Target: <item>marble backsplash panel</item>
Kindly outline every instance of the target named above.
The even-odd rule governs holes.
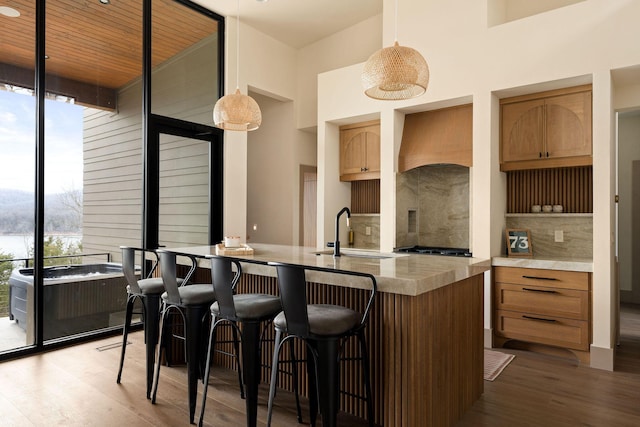
[[[380,217],[376,214],[352,214],[351,219],[351,227],[354,232],[354,248],[363,249],[374,249],[379,250],[380,246]],[[349,248],[348,244],[341,243],[341,248]],[[366,234],[368,230],[370,234]]]
[[[507,228],[526,229],[530,230],[532,248],[534,257],[564,258],[584,258],[591,259],[593,255],[593,219],[591,214],[550,214],[541,213],[537,214],[531,214],[507,216],[506,221]],[[563,242],[555,242],[555,231],[562,231],[563,237]],[[504,252],[506,255],[506,239]]]
[[[469,248],[469,168],[455,165],[431,165],[413,169],[398,175],[396,181],[396,247],[418,245]]]

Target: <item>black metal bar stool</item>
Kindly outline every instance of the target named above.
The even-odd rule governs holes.
[[[261,339],[264,329],[281,310],[280,299],[276,296],[264,294],[235,294],[235,288],[242,273],[241,264],[237,259],[220,256],[211,256],[211,266],[213,287],[215,290],[216,302],[211,305],[212,322],[211,323],[207,361],[205,366],[204,385],[199,425],[202,426],[205,409],[211,360],[211,356],[216,345],[216,330],[223,323],[229,323],[236,332],[241,335],[242,359],[242,366],[239,370],[246,390],[246,406],[247,426],[254,427],[257,420],[258,390],[260,379],[260,369]],[[242,331],[237,327],[240,323],[242,327]]]
[[[307,345],[307,370],[309,374],[309,388],[311,419],[311,424],[315,425],[318,403],[322,416],[322,423],[324,427],[336,426],[339,407],[339,362],[342,344],[349,338],[355,336],[359,342],[367,406],[368,425],[373,426],[373,409],[368,352],[364,332],[377,289],[375,277],[369,274],[328,268],[269,262],[277,269],[278,283],[283,311],[275,317],[273,322],[276,332],[268,406],[267,426],[271,424],[272,411],[276,388],[280,349],[287,340],[300,339]],[[307,297],[306,272],[310,270],[335,274],[362,277],[371,283],[370,295],[363,314],[342,306],[326,304],[308,304]]]
[[[159,332],[160,306],[161,295],[165,290],[163,279],[152,277],[158,263],[158,254],[153,250],[125,246],[121,246],[122,256],[122,265],[123,273],[127,282],[127,300],[123,330],[123,340],[117,380],[118,385],[121,380],[129,331],[134,311],[135,300],[141,301],[142,311],[142,317],[144,328],[144,339],[146,346],[146,388],[147,398],[150,398],[153,381],[153,375],[156,347],[158,343]],[[147,256],[153,257],[151,268],[144,278],[138,280],[135,264],[136,255],[140,257],[142,264]],[[184,279],[178,279],[178,284],[182,283]]]
[[[166,291],[162,295],[162,312],[160,332],[160,348],[157,354],[156,366],[152,397],[152,403],[156,402],[162,353],[166,350],[167,337],[172,336],[170,316],[171,312],[177,312],[182,317],[184,326],[184,334],[186,358],[188,383],[188,394],[190,423],[194,423],[197,393],[197,382],[203,371],[203,353],[202,336],[205,319],[208,315],[210,305],[215,301],[214,290],[210,284],[185,284],[178,286],[176,272],[178,255],[190,258],[193,271],[197,266],[197,259],[192,255],[158,250],[161,272]]]

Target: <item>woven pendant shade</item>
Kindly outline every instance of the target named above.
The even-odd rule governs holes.
[[[426,91],[429,80],[429,69],[425,60],[419,52],[412,48],[401,46],[396,41],[392,47],[384,48],[376,52],[367,60],[361,77],[366,95],[372,98],[382,100],[400,100],[412,98],[422,95]]]
[[[257,129],[261,124],[262,119],[261,112],[258,105],[254,99],[247,95],[242,94],[237,88],[235,94],[226,95],[219,99],[214,106],[213,114],[213,118],[215,126],[224,130],[241,131],[251,131]]]
[[[248,95],[242,95],[238,86],[234,94],[225,95],[216,102],[213,111],[213,115],[214,125],[220,129],[234,131],[250,131],[258,129],[261,124],[262,118],[260,109],[256,101]],[[239,82],[240,56],[240,1],[237,0],[236,50],[236,82]]]

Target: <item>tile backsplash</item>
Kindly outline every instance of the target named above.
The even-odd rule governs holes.
[[[351,219],[351,227],[354,232],[354,248],[363,249],[375,249],[379,250],[380,246],[380,219],[379,214],[352,214]],[[341,243],[341,247],[345,248],[349,247],[348,244]]]
[[[397,175],[396,184],[396,247],[404,246],[421,245],[464,248],[469,248],[469,168],[460,165],[434,165],[419,167]]]
[[[591,214],[550,214],[540,213],[538,214],[508,215],[506,221],[506,228],[526,229],[530,230],[533,253],[533,257],[566,258],[593,258],[593,219]],[[555,242],[556,231],[561,232],[563,242]],[[506,241],[504,253],[506,254]]]

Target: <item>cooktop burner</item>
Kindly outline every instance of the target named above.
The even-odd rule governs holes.
[[[424,254],[435,255],[452,256],[473,257],[469,249],[463,248],[456,248],[436,247],[424,246],[414,245],[416,246],[400,247],[395,249],[395,252],[411,253]]]

